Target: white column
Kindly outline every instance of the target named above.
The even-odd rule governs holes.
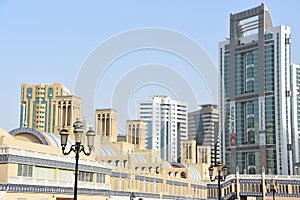
[[[65,126],[69,125],[68,124],[68,107],[69,103],[70,102],[66,101],[66,109],[65,122]]]
[[[75,115],[74,117],[75,111],[75,106],[71,101],[71,113],[70,120],[70,124],[71,126],[74,121],[74,119]]]
[[[110,134],[108,135],[113,136],[113,131],[115,130],[112,130],[112,117],[110,117],[109,120]]]
[[[58,121],[58,126],[63,126],[62,121],[61,110],[62,106],[61,108],[61,101],[60,103],[60,107],[59,105],[57,109]]]
[[[59,102],[55,101],[55,117],[54,121],[55,127],[57,127],[58,119],[58,103]]]
[[[103,136],[106,136],[106,114],[105,113],[104,118],[103,122],[104,120],[103,127],[103,131],[104,129]]]

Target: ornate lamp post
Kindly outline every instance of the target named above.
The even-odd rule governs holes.
[[[73,131],[73,132],[75,136],[75,144],[74,144],[70,147],[69,151],[65,151],[68,139],[69,132],[65,128],[60,131],[61,143],[62,151],[64,155],[69,155],[72,151],[75,152],[75,157],[76,161],[75,166],[75,174],[74,193],[74,200],[77,200],[77,192],[78,172],[78,164],[80,151],[81,152],[88,156],[90,155],[92,150],[93,150],[94,141],[95,133],[92,129],[92,128],[89,129],[86,134],[87,138],[87,143],[88,151],[85,150],[83,145],[81,145],[81,140],[83,132],[83,123],[80,121],[75,121],[73,125],[74,130]]]
[[[134,193],[132,191],[130,195],[130,200],[134,200],[135,196],[136,197]]]
[[[276,181],[272,178],[270,184],[270,192],[272,192],[272,194],[273,200],[275,200],[275,193],[277,192],[278,182]]]
[[[227,174],[227,167],[224,165],[219,161],[218,161],[216,166],[215,167],[211,165],[209,168],[209,173],[210,179],[212,182],[216,180],[218,180],[218,199],[221,200],[221,182],[226,180],[225,179]],[[213,178],[214,168],[218,169],[217,170],[217,175],[214,177]]]

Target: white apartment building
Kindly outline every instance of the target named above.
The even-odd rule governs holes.
[[[148,149],[157,150],[161,152],[161,159],[173,162],[178,162],[180,155],[180,140],[188,140],[187,127],[187,122],[188,118],[187,114],[188,110],[188,106],[186,102],[174,100],[167,96],[154,96],[149,100],[142,100],[138,101],[138,119],[143,120],[147,122],[146,145]]]

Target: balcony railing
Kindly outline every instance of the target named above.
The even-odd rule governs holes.
[[[35,185],[51,186],[62,187],[72,187],[74,186],[74,182],[73,180],[67,181],[69,180],[56,180],[42,179],[29,177],[13,176],[9,176],[8,179],[8,183],[11,184],[16,184]],[[89,188],[98,189],[109,190],[111,189],[111,185],[109,184],[100,183],[88,182],[83,182],[79,181],[78,184],[78,188]]]

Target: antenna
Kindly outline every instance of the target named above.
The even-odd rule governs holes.
[[[232,14],[234,14],[234,0],[232,0]]]

